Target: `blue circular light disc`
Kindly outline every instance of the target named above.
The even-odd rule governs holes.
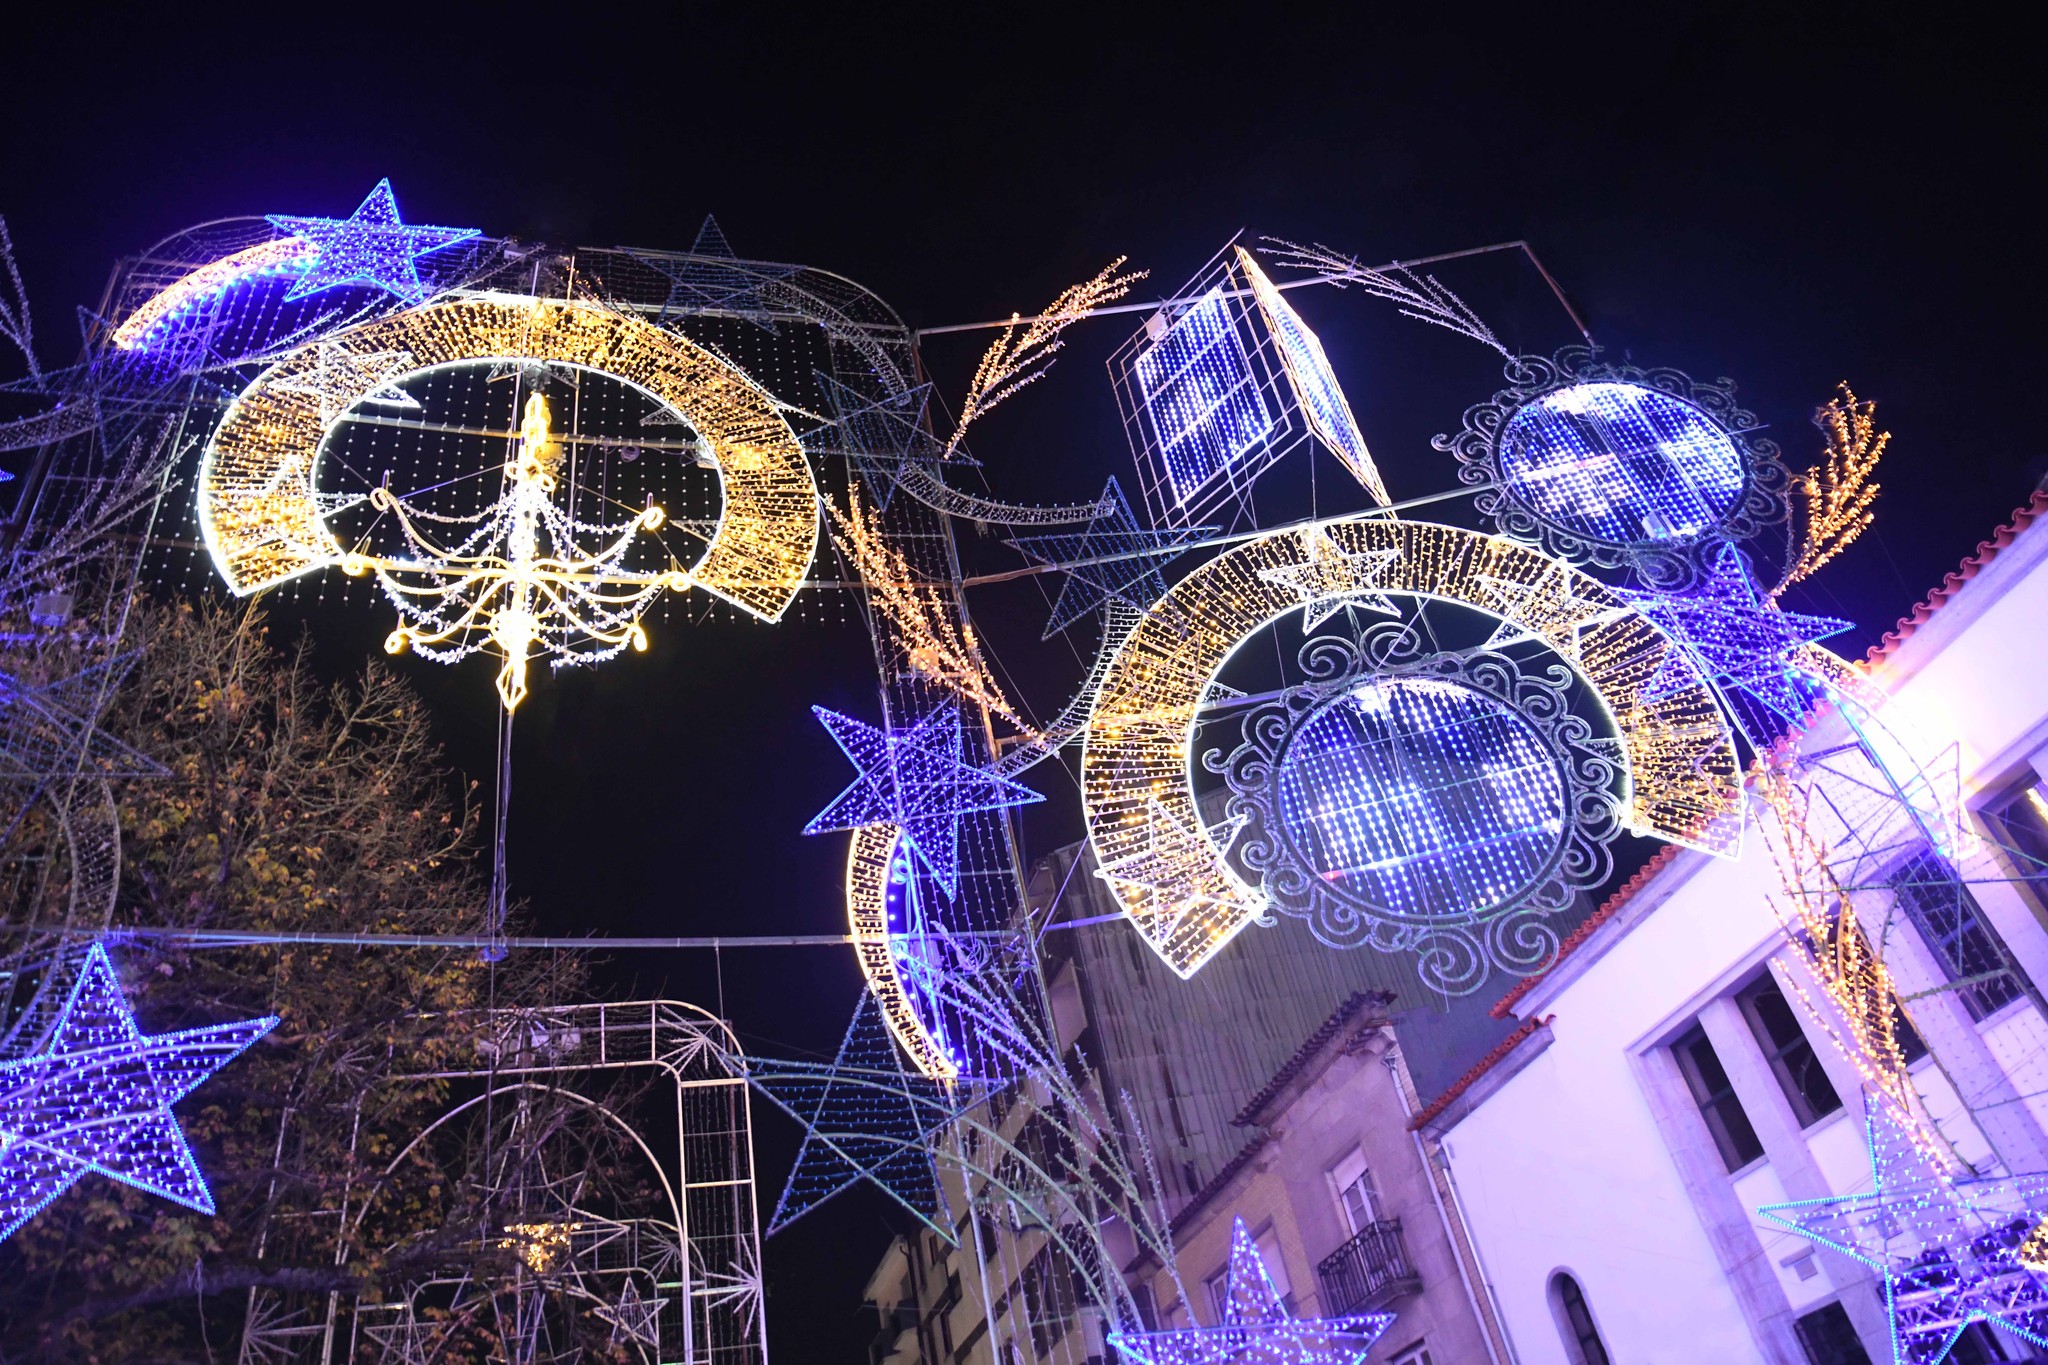
[[[1281,757],[1276,801],[1284,835],[1303,864],[1341,898],[1412,918],[1467,919],[1516,899],[1546,872],[1566,836],[1566,784],[1557,760],[1535,727],[1506,705],[1473,689],[1434,679],[1393,678],[1368,681],[1323,708],[1295,733]]]
[[[1673,395],[1630,382],[1586,382],[1551,391],[1519,408],[1503,427],[1497,446],[1500,476],[1511,495],[1547,522],[1587,539],[1617,545],[1692,538],[1717,526],[1742,499],[1746,480],[1745,461],[1728,434],[1698,407]]]

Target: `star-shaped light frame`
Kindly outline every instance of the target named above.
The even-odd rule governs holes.
[[[1309,634],[1338,611],[1361,611],[1399,617],[1400,609],[1374,586],[1401,552],[1395,549],[1379,549],[1350,554],[1337,545],[1326,527],[1316,526],[1303,531],[1305,562],[1259,570],[1258,578],[1297,593],[1303,602],[1303,632]]]
[[[1939,1365],[1973,1323],[1990,1322],[2036,1346],[2048,1347],[2048,1276],[2029,1268],[2020,1257],[2028,1238],[2048,1211],[2048,1173],[1961,1179],[1935,1165],[1905,1131],[1873,1101],[1868,1104],[1867,1132],[1873,1188],[1863,1193],[1761,1206],[1758,1214],[1798,1235],[1879,1271],[1890,1319],[1894,1365]]]
[[[380,181],[348,219],[267,215],[267,220],[280,231],[313,244],[316,253],[285,297],[287,301],[340,286],[381,287],[406,302],[416,302],[427,293],[417,269],[418,258],[481,235],[479,229],[403,224],[389,178]]]
[[[1793,665],[1790,660],[1801,647],[1850,629],[1850,621],[1783,611],[1762,591],[1744,554],[1731,545],[1716,552],[1700,585],[1691,593],[1630,593],[1640,610],[1673,640],[1674,648],[1644,687],[1645,696],[1663,696],[1683,685],[1688,661],[1735,702],[1739,693],[1769,714],[1762,718],[1746,714],[1747,707],[1731,706],[1756,739],[1768,744],[1777,736],[1760,734],[1772,718],[1797,725],[1826,692],[1821,681]]]
[[[1194,526],[1152,531],[1142,530],[1116,479],[1110,478],[1098,503],[1105,509],[1083,531],[1014,537],[1011,545],[1034,560],[1061,567],[1067,576],[1041,639],[1049,639],[1114,598],[1142,611],[1163,597],[1167,587],[1160,566],[1186,552],[1215,531],[1214,527]]]
[[[209,1215],[215,1203],[170,1107],[278,1024],[276,1015],[152,1036],[141,1033],[103,945],[95,942],[42,1051],[0,1065],[0,1239],[4,1239],[89,1172],[97,1172]]]
[[[1322,1319],[1297,1319],[1288,1314],[1242,1217],[1234,1220],[1225,1304],[1220,1325],[1141,1332],[1111,1332],[1108,1341],[1123,1359],[1136,1365],[1359,1365],[1395,1318],[1391,1313],[1356,1314]]]
[[[1013,780],[967,762],[957,706],[949,703],[931,712],[905,732],[886,731],[819,706],[813,712],[859,771],[859,776],[804,828],[807,835],[890,823],[901,828],[910,847],[950,899],[957,894],[959,822],[962,815],[1040,802],[1045,797]]]

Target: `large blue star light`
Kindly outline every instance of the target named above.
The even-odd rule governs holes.
[[[95,1171],[207,1214],[216,1207],[170,1106],[278,1024],[275,1016],[156,1035],[141,1034],[103,947],[95,943],[42,1052],[0,1065],[0,1239],[4,1239],[89,1172]]]
[[[807,835],[884,824],[895,825],[949,898],[957,894],[959,818],[966,814],[1040,802],[1043,796],[1008,778],[967,763],[957,709],[949,703],[926,716],[907,732],[888,732],[821,707],[812,710],[859,771],[858,778],[804,828]]]
[[[1212,527],[1187,527],[1163,531],[1143,531],[1114,477],[1107,482],[1099,504],[1104,510],[1081,532],[1016,537],[1009,543],[1030,557],[1063,568],[1067,575],[1042,638],[1048,639],[1113,598],[1143,611],[1167,592],[1160,565],[1175,558],[1216,529]]]
[[[1125,1360],[1140,1365],[1359,1365],[1396,1316],[1388,1313],[1359,1314],[1323,1319],[1295,1319],[1289,1314],[1241,1217],[1234,1222],[1225,1304],[1220,1325],[1144,1332],[1112,1332],[1108,1341]]]
[[[286,296],[287,301],[335,287],[349,285],[380,287],[411,303],[426,294],[416,264],[418,258],[479,235],[479,229],[403,224],[387,177],[379,182],[349,219],[340,219],[268,215],[268,221],[281,231],[312,243],[318,252]]]
[[[1667,633],[1697,664],[1701,673],[1726,691],[1740,692],[1779,718],[1797,724],[1821,697],[1818,681],[1788,662],[1799,647],[1851,628],[1848,621],[1782,611],[1761,591],[1742,552],[1724,545],[1714,559],[1709,574],[1696,591],[1686,594],[1630,593],[1642,612]],[[1689,681],[1675,659],[1669,657],[1643,689],[1646,697],[1661,695]]]
[[[1967,1328],[1976,1322],[1992,1322],[2035,1346],[2048,1347],[2048,1278],[2025,1263],[2033,1257],[2022,1247],[2048,1211],[2048,1173],[1958,1180],[1934,1166],[1896,1125],[1873,1107],[1868,1127],[1873,1189],[1867,1193],[1763,1206],[1758,1214],[1797,1234],[1876,1269],[1883,1276],[1895,1365],[1934,1365],[1947,1359]]]

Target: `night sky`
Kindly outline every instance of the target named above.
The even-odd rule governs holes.
[[[73,358],[73,306],[97,301],[112,261],[192,222],[245,213],[347,214],[380,176],[392,177],[407,218],[563,245],[687,247],[711,212],[742,255],[805,262],[862,281],[918,327],[1028,312],[1121,253],[1153,273],[1140,294],[1168,293],[1237,231],[1328,243],[1372,263],[1515,239],[1532,242],[1606,348],[1637,363],[1729,378],[1798,465],[1819,449],[1807,417],[1846,378],[1894,433],[1875,530],[1789,605],[1855,618],[1866,646],[1977,545],[2048,472],[2048,444],[2032,406],[2042,370],[2041,83],[2026,42],[2001,30],[1908,26],[1893,9],[1812,17],[1785,5],[1673,18],[1582,8],[1507,21],[1452,14],[1435,24],[1364,6],[1344,25],[1261,6],[1140,18],[1002,7],[997,30],[962,6],[813,19],[796,9],[677,7],[659,23],[573,6],[525,16],[493,6],[448,23],[395,8],[318,6],[286,18],[12,19],[0,197],[38,313],[47,365]],[[513,886],[546,929],[654,934],[839,932],[843,842],[798,833],[851,774],[807,711],[812,702],[872,717],[875,685],[865,635],[836,601],[814,600],[784,625],[668,626],[649,655],[541,681],[518,724]],[[1292,296],[1321,334],[1397,498],[1451,486],[1451,462],[1426,444],[1498,385],[1490,356],[1354,294],[1312,289]],[[1126,318],[1083,327],[1052,377],[995,417],[975,445],[991,488],[1016,500],[1079,501],[1132,467],[1100,361],[1131,329]],[[724,1003],[752,1045],[829,1055],[858,988],[848,954],[813,949],[631,957],[606,969],[614,989]],[[855,1359],[871,1330],[857,1294],[882,1245],[883,1203],[862,1195],[769,1242],[770,1342],[782,1360]],[[1548,352],[1574,335],[1527,268],[1501,259],[1441,271],[1517,347]],[[454,763],[487,774],[494,740],[487,667],[403,664],[438,706]],[[1031,657],[1043,604],[1015,594],[975,606],[1045,704],[1073,656]],[[357,668],[389,626],[380,610],[307,615],[331,667]],[[1070,793],[1032,811],[1024,829],[1034,854],[1079,836]],[[985,338],[935,340],[927,361],[954,403]],[[764,1201],[772,1201],[794,1136],[763,1118]]]

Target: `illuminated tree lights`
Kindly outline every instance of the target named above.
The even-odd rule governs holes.
[[[958,893],[960,816],[1039,802],[1043,796],[1002,775],[967,763],[958,709],[950,703],[930,713],[906,732],[886,731],[817,706],[812,710],[859,772],[858,778],[804,828],[807,835],[887,823],[901,829],[907,844],[950,898]]]
[[[1390,1313],[1355,1314],[1321,1319],[1296,1319],[1288,1313],[1242,1217],[1234,1220],[1225,1299],[1218,1326],[1111,1332],[1107,1341],[1131,1365],[1359,1365],[1396,1317]]]
[[[388,178],[380,181],[348,219],[269,215],[268,220],[277,230],[311,244],[315,253],[287,295],[287,300],[345,285],[361,285],[385,289],[408,303],[417,301],[427,292],[418,275],[418,258],[479,235],[478,229],[403,224]]]
[[[1084,812],[1099,865],[1106,871],[1145,854],[1145,888],[1119,887],[1118,897],[1157,952],[1181,975],[1190,975],[1263,909],[1266,898],[1233,869],[1201,830],[1188,773],[1194,726],[1204,697],[1235,649],[1278,616],[1303,607],[1302,584],[1325,597],[1370,592],[1444,599],[1500,616],[1513,633],[1552,641],[1608,709],[1620,731],[1628,782],[1622,820],[1631,829],[1728,856],[1739,848],[1741,825],[1739,770],[1731,733],[1710,686],[1694,671],[1689,686],[1651,693],[1646,686],[1672,653],[1667,636],[1609,587],[1525,546],[1453,527],[1377,519],[1324,523],[1339,557],[1319,559],[1315,530],[1274,532],[1234,546],[1178,582],[1122,643],[1095,701],[1082,760]],[[1320,563],[1353,565],[1352,571],[1310,575]],[[1697,667],[1683,657],[1672,666],[1683,676]]]
[[[2036,1347],[2048,1347],[2048,1279],[2027,1263],[2028,1247],[2048,1208],[2048,1173],[1965,1179],[1931,1161],[1911,1137],[1873,1107],[1866,1128],[1873,1180],[1870,1192],[1759,1207],[1758,1214],[1798,1235],[1873,1268],[1882,1275],[1895,1365],[1932,1365],[1947,1360],[1968,1326],[1991,1322]]]
[[[215,1211],[213,1200],[170,1107],[280,1022],[275,1016],[156,1035],[143,1035],[126,1003],[104,947],[94,944],[46,1043],[33,1055],[0,1064],[0,1238],[5,1238],[89,1172],[97,1172],[209,1215]]]

